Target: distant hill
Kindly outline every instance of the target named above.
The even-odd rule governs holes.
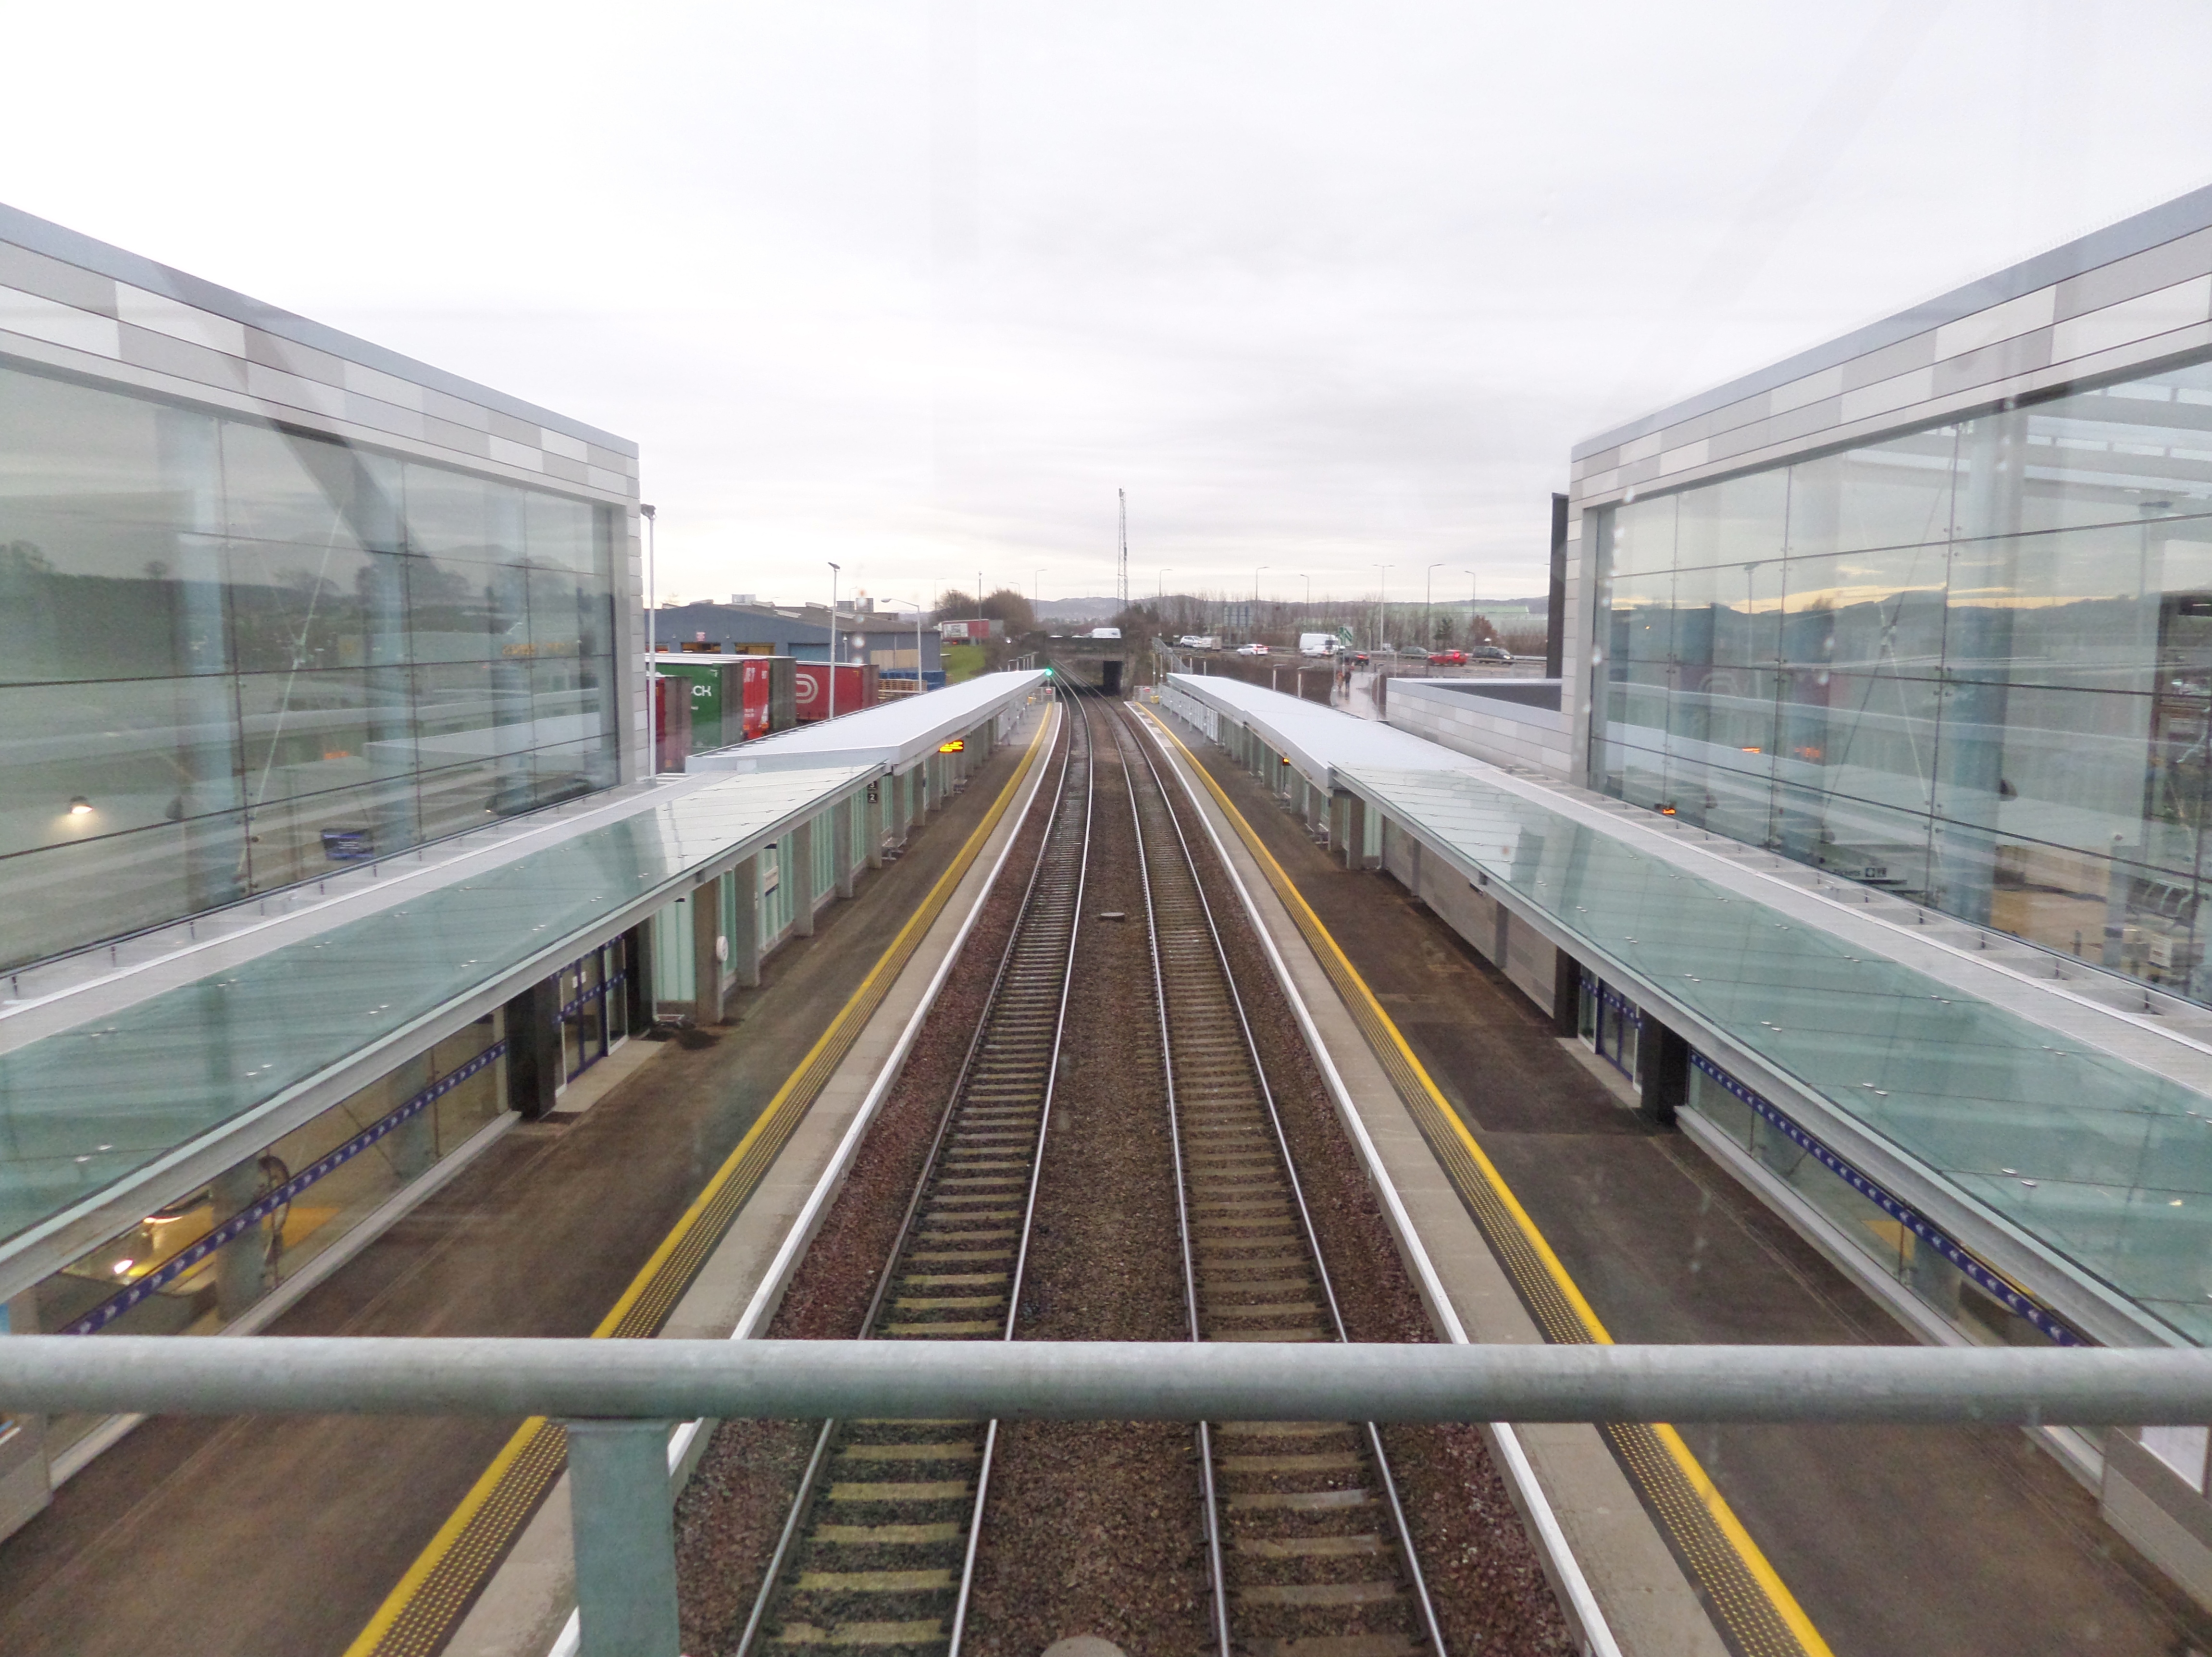
[[[1036,615],[1041,622],[1082,622],[1096,623],[1110,622],[1121,608],[1120,602],[1109,596],[1066,598],[1044,602],[1036,607]]]

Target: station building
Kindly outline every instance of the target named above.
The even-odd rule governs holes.
[[[655,774],[649,740],[635,444],[10,209],[0,209],[0,1332],[246,1333],[264,1325],[518,1120],[581,1105],[597,1065],[659,1018],[719,1021],[727,997],[939,804],[1040,691],[1042,675],[1001,675],[703,756],[682,774]],[[131,1423],[16,1418],[0,1423],[0,1534]]]
[[[2212,729],[2212,190],[2184,197],[1577,446],[1555,528],[1554,677],[1390,682],[1386,729],[1226,678],[1172,677],[1163,702],[1236,752],[1347,856],[1389,869],[1585,1047],[1627,1102],[1679,1126],[1926,1340],[1950,1343],[2212,1343],[2212,973],[2206,953]],[[2129,1538],[2212,1602],[2212,1524],[2203,1429],[2046,1435]]]

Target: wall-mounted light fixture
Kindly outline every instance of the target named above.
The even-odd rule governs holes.
[[[88,798],[81,795],[72,798],[70,803],[69,811],[71,816],[82,816],[92,814],[94,809]]]

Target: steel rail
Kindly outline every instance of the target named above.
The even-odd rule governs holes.
[[[1194,886],[1237,1020],[1313,1266],[1339,1344],[1351,1342],[1280,1116],[1220,932],[1195,857],[1170,793],[1140,731],[1133,737],[1174,829]],[[1443,1657],[1447,1648],[1376,1421],[1355,1416],[1362,1420],[1398,1540],[1401,1558],[1434,1654]]]
[[[1175,1187],[1177,1231],[1189,1337],[1194,1344],[1203,1339],[1174,1073],[1174,1049],[1170,1033],[1167,994],[1160,951],[1158,920],[1141,816],[1127,745],[1119,743],[1146,903],[1148,944],[1158,1017],[1162,1066]],[[1196,1423],[1203,1516],[1212,1587],[1211,1599],[1218,1657],[1233,1657],[1228,1613],[1226,1578],[1209,1422]]]
[[[1066,1029],[1075,954],[1081,935],[1082,910],[1095,816],[1096,748],[1086,718],[1071,724],[1081,730],[1085,752],[1084,816],[1066,952],[1062,963],[1060,992],[1051,1043],[1014,1267],[1008,1289],[1006,1321],[1000,1345],[1012,1346],[1018,1316]],[[994,1417],[988,1423],[977,1472],[975,1493],[950,1635],[946,1657],[960,1657],[969,1614],[1000,1421]]]
[[[0,1336],[0,1411],[217,1415],[547,1416],[560,1419],[822,1418],[825,1414],[899,1419],[1276,1420],[2067,1424],[2070,1425],[2212,1424],[2212,1353],[2202,1349],[1363,1344],[849,1341],[312,1337],[207,1341],[156,1336]]]
[[[1043,824],[1036,853],[983,1005],[923,1162],[923,1176],[916,1181],[860,1325],[860,1339],[868,1340],[895,1278],[896,1265],[908,1245],[926,1193],[995,1010],[1051,851],[1053,832],[1066,805],[1066,784],[1075,751],[1073,732],[1054,785],[1053,805]],[[739,1639],[731,1657],[747,1657],[757,1642],[808,1511],[842,1417],[823,1420]]]
[[[1193,781],[1166,745],[1172,739],[1162,720],[1139,707],[1139,725],[1176,776],[1241,902],[1332,1095],[1339,1116],[1365,1168],[1399,1247],[1444,1341],[1467,1344],[1470,1338],[1384,1166],[1379,1151],[1249,886],[1239,871]],[[1528,1520],[1540,1553],[1592,1657],[1620,1657],[1619,1645],[1513,1425],[1492,1421],[1486,1427],[1510,1494]]]

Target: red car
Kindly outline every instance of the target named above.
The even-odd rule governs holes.
[[[1459,665],[1467,664],[1468,659],[1465,652],[1455,649],[1432,652],[1427,657],[1428,663],[1432,665]]]

